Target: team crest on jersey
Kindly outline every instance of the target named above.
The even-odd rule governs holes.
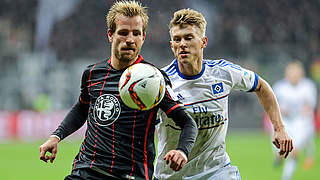
[[[114,95],[109,94],[105,94],[98,97],[94,105],[93,112],[94,120],[101,126],[107,126],[114,123],[118,118],[120,114],[121,110],[121,108],[120,104],[118,100]]]
[[[217,84],[212,85],[212,90],[214,95],[215,94],[221,93],[225,90],[223,88],[223,83],[221,82],[219,83],[215,83]]]

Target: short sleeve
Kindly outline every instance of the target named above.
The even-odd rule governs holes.
[[[257,87],[259,79],[259,76],[254,72],[250,70],[243,68],[239,66],[233,66],[238,68],[229,68],[229,71],[231,75],[233,82],[233,88],[236,90],[246,91],[250,92],[254,91]]]

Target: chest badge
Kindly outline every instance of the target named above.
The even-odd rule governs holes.
[[[212,87],[213,94],[216,94],[224,92],[223,85],[223,83],[221,82],[219,83],[213,84]]]
[[[109,94],[105,94],[100,96],[96,99],[93,112],[94,120],[101,126],[107,126],[115,122],[118,118],[120,114],[121,110],[120,102],[118,100],[114,95]]]

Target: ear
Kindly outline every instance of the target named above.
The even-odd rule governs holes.
[[[112,34],[110,29],[107,30],[107,35],[110,43],[114,42],[113,41],[113,34]]]
[[[144,41],[146,37],[146,33],[144,33],[143,37],[143,41]]]
[[[206,36],[205,35],[202,39],[202,46],[200,47],[205,48],[206,48],[207,44],[207,40],[208,40]]]
[[[173,52],[174,54],[174,50],[172,41],[170,39],[170,45],[171,49]]]

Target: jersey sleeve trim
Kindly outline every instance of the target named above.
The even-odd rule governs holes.
[[[165,111],[166,115],[170,114],[170,112],[171,112],[178,107],[184,106],[181,104],[176,104],[176,105],[172,107],[167,111],[166,112]]]
[[[254,72],[255,78],[254,83],[252,87],[248,92],[253,92],[257,87],[259,79],[259,76],[255,73]]]

